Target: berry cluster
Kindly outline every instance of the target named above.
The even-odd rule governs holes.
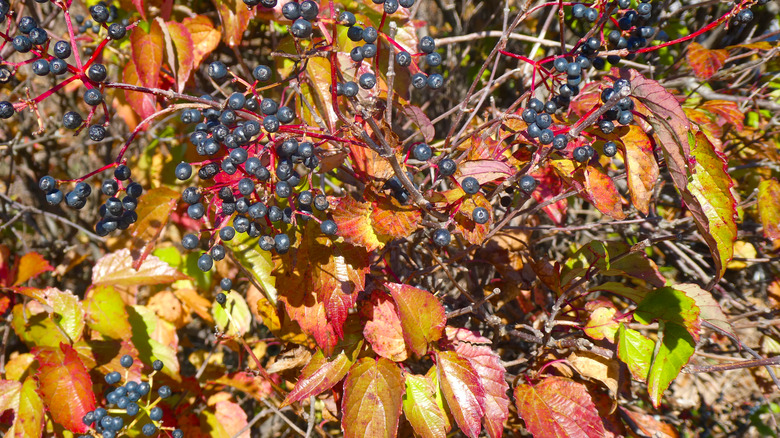
[[[125,384],[117,386],[109,391],[105,397],[105,402],[108,409],[100,407],[86,414],[83,419],[83,423],[89,428],[89,433],[79,438],[97,437],[112,438],[125,433],[148,417],[141,429],[141,433],[146,436],[155,436],[159,430],[163,429],[162,424],[163,410],[157,405],[163,400],[168,398],[173,394],[169,386],[159,386],[157,393],[158,397],[153,401],[151,396],[153,376],[163,369],[163,362],[156,360],[152,363],[153,371],[149,376],[149,382],[138,382],[126,380]],[[116,370],[105,375],[105,382],[110,386],[116,385],[122,381],[122,375]],[[130,368],[134,362],[132,357],[124,354],[120,359],[120,364],[125,368]],[[172,438],[183,438],[184,434],[180,429],[164,428],[171,431]]]

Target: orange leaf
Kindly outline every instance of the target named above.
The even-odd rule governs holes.
[[[397,306],[406,344],[412,352],[419,356],[427,355],[429,343],[434,342],[440,339],[446,322],[446,317],[444,309],[438,299],[429,292],[408,285],[393,283],[384,284],[390,292]]]
[[[181,22],[189,31],[193,46],[193,57],[192,68],[195,69],[199,66],[204,57],[210,53],[218,46],[221,36],[220,30],[215,29],[210,19],[203,15],[199,15],[192,18],[188,17]]]
[[[250,438],[250,432],[248,428],[244,429],[248,422],[246,412],[237,403],[227,400],[223,400],[216,403],[214,407],[215,415],[217,420],[229,437],[242,438]],[[243,429],[245,431],[240,434],[237,433]]]
[[[125,90],[125,97],[132,109],[142,118],[146,118],[151,115],[157,110],[156,97],[150,94],[134,91]],[[123,73],[123,81],[131,85],[145,86],[140,80],[134,61],[129,61],[125,66]]]
[[[139,199],[136,211],[138,219],[133,225],[131,235],[143,241],[154,240],[170,218],[170,213],[175,207],[180,195],[179,193],[166,187],[156,187],[147,192]]]
[[[601,167],[589,164],[582,169],[584,187],[585,191],[593,204],[602,213],[616,220],[621,220],[626,218],[625,214],[622,209],[621,197],[615,186],[614,182],[611,177],[604,173]]]
[[[480,377],[469,361],[453,351],[437,352],[436,361],[441,373],[441,379],[440,384],[442,392],[449,408],[456,422],[466,436],[473,438],[477,438],[481,429],[481,420],[485,413],[483,403],[485,396],[484,390],[480,382]]]
[[[407,352],[401,322],[398,316],[396,304],[387,294],[379,290],[375,290],[360,310],[366,321],[363,331],[364,336],[378,355],[397,362],[401,362],[407,359]]]
[[[697,78],[702,79],[708,79],[714,75],[722,66],[728,55],[728,51],[723,49],[713,50],[706,49],[700,43],[692,42],[688,47],[686,58],[688,62],[691,66]]]
[[[40,366],[37,373],[41,395],[54,421],[69,430],[78,433],[86,432],[87,428],[82,421],[83,416],[96,408],[95,399],[92,387],[92,382],[87,369],[80,359],[76,351],[69,345],[61,343],[59,348],[49,347],[32,349]]]
[[[162,65],[164,46],[164,38],[162,30],[157,20],[150,23],[150,30],[148,33],[140,26],[135,27],[130,36],[132,60],[136,68],[138,78],[141,84],[147,87],[156,87],[159,81],[159,77]]]
[[[235,0],[215,0],[217,11],[222,22],[222,26],[225,31],[223,35],[223,40],[229,47],[234,48],[238,46],[241,42],[249,21],[254,15],[254,9],[247,8],[243,3]]]
[[[402,206],[393,198],[382,198],[375,203],[371,215],[371,224],[376,234],[383,237],[396,238],[404,238],[416,231],[421,222],[422,216],[419,210],[411,206]]]
[[[526,427],[535,437],[548,437],[595,438],[605,436],[605,431],[597,410],[585,386],[566,378],[558,377],[549,377],[536,385],[520,384],[515,389],[516,404],[519,416],[525,421]]]
[[[653,144],[642,129],[632,124],[628,131],[621,139],[625,149],[625,161],[628,185],[633,205],[646,216],[649,212],[649,203],[652,197],[654,188],[659,175],[659,168],[653,152]]]
[[[295,386],[287,395],[280,408],[308,398],[313,395],[318,395],[336,385],[346,375],[353,363],[345,352],[340,352],[336,357],[329,360],[323,354],[320,349],[311,359],[311,360],[301,372],[301,374]]]
[[[176,51],[176,61],[177,65],[176,72],[176,79],[178,91],[182,92],[193,68],[194,62],[193,40],[187,27],[181,23],[171,22],[166,23],[167,28]],[[168,60],[169,65],[173,63],[173,60]]]
[[[105,256],[98,260],[92,271],[92,281],[94,285],[101,284],[119,286],[132,286],[166,284],[189,278],[155,256],[148,256],[137,270],[132,267],[133,261],[130,251],[125,248]]]
[[[16,273],[16,282],[12,285],[17,286],[22,284],[28,280],[34,278],[47,271],[53,271],[53,267],[43,258],[43,256],[35,252],[31,252],[26,254],[17,260]]]
[[[338,235],[342,236],[346,241],[366,248],[367,250],[372,251],[383,246],[373,229],[371,220],[372,208],[371,204],[367,202],[359,202],[350,196],[346,196],[338,200],[334,208],[333,219],[338,226]]]
[[[344,384],[344,397],[342,401],[342,409],[343,413],[342,426],[345,438],[359,437],[392,438],[396,436],[401,409],[404,387],[403,376],[399,367],[395,363],[384,358],[375,359],[371,358],[364,358],[351,367]]]
[[[480,193],[470,196],[464,200],[458,212],[455,217],[455,227],[469,243],[477,245],[481,244],[484,239],[488,234],[493,217],[492,213],[493,209],[489,201]],[[483,224],[478,224],[473,221],[473,210],[478,207],[483,207],[488,211],[489,219],[487,223]]]
[[[738,104],[734,102],[722,100],[712,100],[703,103],[700,107],[716,115],[717,118],[720,125],[727,124],[731,124],[739,131],[744,130],[744,119],[745,115],[739,108]]]

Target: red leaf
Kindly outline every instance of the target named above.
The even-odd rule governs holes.
[[[412,352],[419,356],[427,355],[429,343],[437,341],[441,338],[446,321],[445,311],[438,299],[429,292],[408,285],[393,283],[384,284],[390,292],[397,306],[406,344]]]
[[[627,181],[633,205],[646,216],[649,212],[649,203],[653,195],[653,190],[659,175],[659,168],[653,152],[653,145],[644,130],[632,124],[626,134],[621,137],[624,146]]]
[[[728,51],[723,49],[714,50],[706,49],[700,43],[692,42],[688,47],[686,58],[688,62],[691,66],[697,78],[706,80],[713,76],[722,66],[728,55]]]
[[[321,350],[318,350],[303,370],[295,386],[287,395],[280,408],[308,398],[313,395],[318,395],[331,388],[339,382],[347,373],[354,362],[343,351],[330,360],[324,356]]]
[[[420,210],[412,206],[402,206],[393,198],[382,198],[374,204],[371,214],[371,224],[376,234],[384,240],[385,237],[392,238],[404,238],[412,234],[420,225],[422,218]]]
[[[537,189],[532,192],[532,196],[536,202],[541,203],[557,196],[564,190],[561,178],[556,173],[553,167],[545,163],[546,164],[531,175],[539,182]],[[561,224],[565,216],[568,205],[567,199],[562,199],[544,207],[543,210],[555,224]]]
[[[485,414],[484,421],[488,436],[492,438],[501,438],[509,413],[510,400],[507,394],[509,387],[505,379],[506,371],[499,356],[491,348],[492,342],[473,331],[466,329],[447,327],[447,339],[454,343],[456,352],[469,361],[477,373],[485,393],[483,403]]]
[[[467,161],[458,166],[458,178],[459,183],[464,177],[473,177],[477,179],[480,184],[491,182],[511,176],[515,173],[515,169],[505,162],[494,159],[483,159]]]
[[[378,355],[397,362],[401,362],[407,359],[407,351],[401,323],[398,314],[396,303],[384,291],[374,290],[369,298],[361,308],[361,313],[366,320],[363,331],[364,336]]]
[[[441,374],[440,387],[449,408],[459,427],[468,437],[477,438],[481,429],[481,420],[485,413],[483,402],[486,395],[480,381],[480,376],[468,360],[453,351],[437,352],[436,362]]]
[[[53,267],[43,258],[43,256],[35,252],[31,252],[26,254],[17,260],[17,265],[15,269],[16,273],[16,280],[13,285],[16,286],[20,285],[30,279],[38,276],[44,272],[53,271]]]
[[[402,108],[403,113],[418,127],[426,142],[430,142],[434,139],[435,133],[434,127],[430,120],[423,110],[417,106],[413,105],[407,105]]]
[[[125,97],[132,108],[141,118],[146,118],[155,113],[157,108],[156,103],[156,97],[150,94],[125,90]],[[142,86],[144,85],[140,79],[134,62],[130,61],[125,66],[123,73],[123,81],[128,84]]]
[[[156,87],[159,81],[159,77],[162,65],[164,45],[164,39],[162,29],[156,20],[149,23],[150,29],[148,33],[140,26],[136,26],[131,33],[130,38],[132,59],[141,85],[148,87]]]
[[[92,382],[87,369],[81,361],[76,351],[69,345],[61,343],[59,348],[34,348],[33,352],[40,365],[37,374],[41,395],[55,422],[74,432],[83,433],[87,431],[87,427],[83,424],[82,419],[86,413],[95,409],[95,399],[92,387]]]
[[[364,358],[351,367],[344,384],[344,397],[342,401],[342,409],[343,413],[342,426],[345,438],[358,437],[381,437],[394,438],[397,431],[404,391],[404,380],[400,368],[395,363],[384,358],[375,359],[371,358]]]
[[[585,192],[587,196],[596,208],[602,213],[616,220],[620,220],[625,219],[625,214],[622,209],[621,197],[615,186],[614,182],[603,170],[600,165],[598,166],[588,164],[582,168],[578,172],[581,176]]]
[[[180,23],[170,21],[166,23],[167,29],[176,50],[176,81],[179,92],[182,92],[186,83],[189,78],[194,65],[194,47],[192,38],[189,31],[186,26]],[[173,64],[174,60],[168,60],[168,64]]]
[[[215,29],[210,19],[203,15],[198,15],[192,18],[188,17],[183,19],[182,23],[189,31],[193,46],[193,59],[192,68],[195,69],[199,66],[204,57],[210,53],[218,46],[221,36],[220,30]]]
[[[238,46],[241,42],[249,21],[254,15],[254,8],[251,9],[242,3],[235,0],[215,0],[217,11],[220,17],[224,31],[223,40],[229,47],[234,48]]]
[[[250,438],[250,432],[249,428],[244,429],[248,422],[246,412],[237,403],[227,400],[223,400],[217,402],[214,406],[215,417],[226,433],[226,437],[239,438]],[[243,429],[245,431],[240,434],[237,433]]]
[[[605,436],[605,431],[597,410],[585,386],[566,378],[558,377],[548,377],[535,386],[528,384],[520,384],[515,389],[516,406],[520,417],[525,421],[526,427],[536,438],[547,437],[595,438]]]
[[[489,201],[480,192],[463,200],[459,210],[455,217],[456,228],[469,243],[477,245],[482,244],[490,229],[493,218],[493,209]],[[489,212],[489,221],[484,224],[477,224],[473,219],[473,210],[478,207],[483,207]]]
[[[337,201],[333,211],[333,219],[338,226],[338,235],[343,237],[346,241],[356,245],[364,247],[370,251],[384,246],[379,240],[372,226],[371,220],[372,208],[371,204],[367,202],[359,202],[350,196],[346,196]]]
[[[721,100],[712,100],[704,103],[699,107],[716,115],[719,125],[731,124],[739,131],[744,131],[744,121],[745,115],[736,102]]]

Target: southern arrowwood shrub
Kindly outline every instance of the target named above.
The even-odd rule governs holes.
[[[707,429],[705,413],[664,394],[692,384],[680,374],[751,369],[760,385],[771,379],[778,336],[762,307],[780,300],[777,258],[780,219],[777,144],[777,5],[761,1],[681,3],[629,2],[508,4],[502,11],[484,2],[458,10],[412,0],[323,2],[274,0],[87,3],[36,0],[35,4],[0,0],[0,112],[4,157],[0,234],[0,310],[5,322],[0,350],[0,429],[8,436],[325,436],[597,436],[662,433],[675,437],[676,429],[653,414],[675,415],[673,423],[696,432]],[[733,344],[753,358],[737,365],[706,362],[732,352]],[[757,404],[744,412],[758,428],[764,427]],[[759,319],[742,328],[732,321],[741,318]],[[724,433],[740,434],[739,421]],[[766,292],[749,281],[770,283]],[[740,329],[753,328],[742,343]]]

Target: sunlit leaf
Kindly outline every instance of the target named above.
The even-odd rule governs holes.
[[[177,202],[181,195],[177,192],[166,187],[161,186],[148,191],[139,198],[136,210],[138,218],[134,225],[133,223],[131,235],[136,238],[146,241],[154,239],[169,220],[170,216],[170,212],[174,209]]]
[[[515,388],[515,397],[518,414],[524,421],[527,429],[537,438],[553,437],[580,438],[593,438],[606,436],[602,421],[587,389],[584,385],[563,377],[549,377],[534,385],[522,383]]]
[[[370,251],[382,247],[383,243],[379,240],[372,226],[372,207],[370,203],[366,202],[359,202],[350,196],[346,196],[339,199],[337,203],[334,207],[333,219],[338,226],[338,235],[343,236],[346,241],[356,245],[362,246]]]
[[[135,66],[137,76],[141,85],[148,87],[156,87],[159,81],[159,77],[162,65],[164,46],[164,38],[162,30],[157,20],[149,22],[149,32],[145,31],[143,26],[137,26],[130,32],[131,53],[132,61]]]
[[[653,341],[636,330],[630,329],[621,323],[618,330],[618,348],[617,350],[618,358],[626,364],[634,379],[642,382],[646,382],[652,360],[655,345]]]
[[[285,406],[308,398],[313,395],[318,395],[331,388],[342,380],[354,363],[344,351],[340,352],[334,357],[329,359],[324,356],[321,350],[318,350],[307,365],[301,372],[297,382],[293,388],[287,395],[281,406]]]
[[[446,421],[445,414],[437,403],[435,396],[435,390],[432,382],[427,376],[411,374],[406,374],[405,379],[406,389],[403,400],[403,411],[407,420],[409,421],[416,434],[421,437],[442,438],[446,438]]]
[[[449,409],[462,432],[471,438],[475,438],[480,434],[482,418],[485,414],[484,406],[485,392],[480,381],[480,377],[469,360],[452,351],[437,352],[436,359],[441,375],[440,387]]]
[[[30,301],[25,304],[20,303],[14,306],[12,310],[13,317],[11,323],[17,336],[29,347],[39,346],[40,347],[58,347],[60,343],[70,343],[71,341],[56,324],[45,309],[44,306],[37,301]]]
[[[710,292],[693,283],[681,283],[670,286],[675,290],[683,292],[688,297],[693,299],[700,312],[699,318],[703,321],[706,321],[723,330],[728,333],[735,335],[735,332],[727,317],[718,303]],[[696,335],[693,339],[697,339]]]
[[[259,239],[250,237],[247,233],[240,233],[235,238],[230,241],[222,243],[226,248],[232,251],[234,255],[241,265],[249,271],[257,282],[263,289],[265,296],[275,304],[277,299],[276,280],[271,273],[273,269],[273,264],[271,260],[271,252],[260,249],[258,243]]]
[[[163,361],[164,367],[162,372],[176,381],[182,380],[179,374],[180,365],[176,353],[177,342],[164,342],[168,339],[176,340],[175,327],[166,321],[162,320],[152,311],[143,306],[127,306],[128,319],[132,329],[132,342],[139,351],[139,357],[145,364],[150,364],[155,360]]]
[[[55,270],[43,257],[43,256],[35,252],[30,252],[17,259],[16,274],[16,279],[13,285],[18,286],[33,278],[37,277],[44,272]]]
[[[659,333],[660,341],[653,359],[647,379],[648,390],[652,404],[657,408],[661,403],[663,393],[686,365],[695,351],[695,341],[685,327],[672,323],[662,324],[663,330]]]
[[[39,365],[38,371],[36,376],[39,383],[39,390],[42,398],[55,422],[74,432],[82,433],[87,431],[87,427],[81,420],[86,413],[95,409],[95,398],[89,373],[72,346],[62,343],[59,348],[49,347],[37,348],[33,350]]]
[[[148,256],[138,270],[132,268],[133,259],[129,250],[122,249],[112,253],[108,254],[97,261],[92,271],[92,281],[94,285],[133,286],[164,284],[171,283],[177,280],[188,278],[155,256]]]
[[[687,61],[691,66],[697,78],[706,80],[713,76],[722,66],[728,56],[728,51],[724,49],[711,50],[704,47],[700,44],[696,42],[691,42],[688,46],[686,56]]]
[[[37,382],[31,377],[27,377],[23,382],[4,380],[0,380],[0,413],[7,411],[13,411],[14,417],[11,426],[5,432],[5,438],[34,438],[42,436],[44,425],[44,416],[45,408],[41,399],[37,392]]]
[[[674,287],[664,287],[655,290],[649,294],[639,304],[634,313],[635,319],[641,323],[648,324],[658,321],[668,322],[677,324],[686,328],[692,337],[698,342],[701,323],[700,316],[700,311],[694,299],[686,295],[685,292]]]
[[[216,419],[224,428],[227,437],[236,438],[250,438],[250,432],[249,428],[245,428],[248,422],[248,418],[246,413],[240,405],[232,401],[226,400],[220,400],[213,407]],[[244,431],[239,434],[237,433],[242,430]]]
[[[479,160],[472,160],[461,163],[458,167],[457,178],[459,181],[466,177],[472,177],[477,179],[481,185],[511,176],[515,173],[515,169],[505,162],[493,159],[481,159]]]
[[[187,17],[182,20],[182,23],[189,31],[193,46],[193,60],[192,65],[194,70],[198,67],[205,56],[212,52],[219,44],[221,37],[220,30],[214,28],[213,24],[209,18],[203,15],[198,15],[193,17]]]
[[[418,229],[422,219],[422,215],[419,209],[412,206],[402,206],[393,198],[382,198],[374,203],[370,218],[373,229],[380,239],[389,238],[395,239],[406,238]]]
[[[401,370],[397,364],[384,358],[363,358],[351,367],[344,383],[344,393],[342,403],[343,418],[341,423],[345,438],[359,437],[394,438],[398,427],[398,423],[401,412],[402,399],[405,388],[403,376]]]
[[[407,347],[416,355],[421,356],[427,354],[429,344],[441,338],[446,321],[444,308],[437,298],[429,292],[407,285],[395,283],[386,283],[385,285],[390,292],[396,304]]]
[[[402,108],[404,115],[416,125],[420,129],[420,133],[422,134],[425,141],[429,142],[433,141],[435,133],[434,127],[430,120],[423,110],[417,106],[411,105],[407,105]]]
[[[21,293],[32,298],[45,305],[47,311],[51,313],[55,323],[69,338],[71,342],[77,342],[81,337],[85,323],[84,318],[84,310],[80,301],[71,291],[62,291],[56,288],[37,289],[29,288],[24,288],[17,290]]]
[[[617,311],[615,308],[607,307],[598,307],[588,315],[588,321],[584,329],[585,334],[596,340],[601,340],[605,339],[611,342],[614,342],[619,323],[614,320],[614,316]]]
[[[361,308],[361,313],[366,321],[363,330],[363,334],[376,354],[396,362],[401,362],[407,359],[407,351],[401,321],[398,315],[397,306],[394,300],[387,294],[379,290],[374,290]]]
[[[630,125],[627,133],[621,137],[625,151],[625,161],[628,187],[630,192],[632,203],[643,214],[649,214],[649,205],[656,182],[659,176],[659,168],[653,152],[653,146],[645,131],[635,125]]]
[[[241,42],[249,21],[254,15],[254,8],[249,8],[242,3],[235,0],[214,0],[224,31],[223,40],[229,47],[234,48],[238,46]]]
[[[744,122],[745,114],[739,107],[737,102],[722,100],[710,100],[701,104],[700,108],[707,110],[715,115],[720,125],[731,124],[740,132],[744,130]]]
[[[622,209],[622,199],[612,179],[604,171],[600,166],[588,164],[582,168],[583,184],[585,192],[592,203],[600,212],[616,220],[621,220],[625,218],[625,214]]]
[[[231,291],[226,293],[227,299],[225,305],[213,305],[212,310],[213,316],[219,330],[229,336],[243,336],[249,330],[251,322],[251,313],[243,296],[236,291]]]
[[[178,91],[182,92],[187,81],[193,69],[194,61],[194,47],[191,35],[188,29],[184,24],[170,21],[166,25],[172,41],[176,50],[176,78]],[[169,64],[174,64],[174,60],[168,60]]]

